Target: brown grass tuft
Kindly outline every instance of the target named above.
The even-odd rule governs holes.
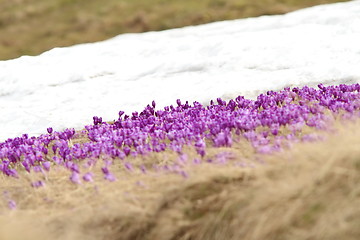
[[[24,178],[14,180],[3,176],[1,180],[1,190],[8,190],[8,196],[16,200],[19,207],[15,210],[8,210],[5,200],[0,202],[0,239],[66,239],[169,240],[198,240],[245,239],[253,240],[274,239],[291,239],[295,240],[316,239],[337,239],[354,240],[360,238],[360,131],[360,121],[336,125],[336,132],[326,134],[326,141],[295,144],[291,149],[269,156],[263,156],[263,162],[252,160],[254,167],[233,166],[237,159],[227,164],[203,164],[184,166],[190,178],[185,178],[179,174],[165,173],[149,170],[147,174],[127,171],[120,167],[115,173],[119,181],[110,183],[104,180],[98,174],[95,183],[84,183],[80,186],[71,184],[68,179],[68,173],[54,169],[49,173],[46,187],[33,190],[29,185],[29,180]],[[152,163],[161,162],[161,157],[152,156]],[[176,156],[168,158],[170,162],[176,160]]]

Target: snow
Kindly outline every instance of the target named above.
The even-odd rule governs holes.
[[[56,48],[35,57],[25,56],[12,60],[0,61],[0,140],[18,136],[24,133],[31,135],[38,135],[46,132],[46,128],[51,126],[58,131],[68,127],[80,129],[86,124],[91,124],[93,116],[100,116],[107,121],[117,119],[119,110],[124,110],[129,114],[134,111],[140,111],[154,99],[158,108],[175,103],[177,97],[183,101],[207,103],[212,99],[219,97],[227,99],[242,95],[249,98],[254,98],[260,93],[270,90],[279,90],[285,87],[324,84],[356,83],[360,81],[360,0],[343,3],[316,6],[283,15],[261,17],[219,22],[158,32],[150,32],[139,34],[124,34],[102,42],[78,45],[65,48]]]

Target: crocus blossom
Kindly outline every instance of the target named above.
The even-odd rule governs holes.
[[[308,87],[297,88],[286,88],[280,91],[269,91],[258,96],[256,100],[250,100],[240,96],[227,101],[219,98],[205,106],[198,102],[190,103],[186,101],[176,100],[176,104],[157,109],[155,101],[145,107],[143,111],[127,114],[123,111],[119,111],[118,118],[111,123],[106,122],[99,116],[93,116],[93,124],[84,126],[84,130],[76,131],[71,128],[60,131],[54,131],[51,127],[47,128],[48,134],[44,134],[37,137],[31,137],[26,134],[16,138],[0,143],[0,170],[4,175],[16,178],[21,177],[19,169],[23,169],[27,172],[38,172],[45,175],[52,170],[51,166],[62,167],[71,173],[69,179],[72,183],[80,184],[82,180],[86,182],[93,182],[93,174],[89,172],[81,174],[82,168],[90,169],[101,161],[104,178],[109,181],[116,181],[115,175],[110,172],[113,162],[122,161],[123,167],[132,173],[139,168],[144,175],[149,171],[142,163],[138,166],[131,161],[135,158],[141,159],[147,155],[161,153],[165,151],[172,151],[178,155],[176,165],[154,166],[155,171],[173,172],[187,178],[189,173],[182,168],[187,165],[194,166],[203,162],[210,164],[224,164],[236,160],[232,156],[224,154],[209,156],[208,149],[213,148],[228,148],[236,146],[243,141],[250,143],[256,153],[261,154],[270,154],[299,141],[319,141],[322,137],[312,134],[302,134],[303,128],[309,128],[318,131],[329,131],[335,119],[341,118],[348,119],[360,117],[360,84],[329,86],[320,84],[317,89]],[[185,149],[193,148],[198,156],[192,161],[188,161]],[[38,182],[31,185],[34,187],[43,186]],[[79,138],[83,138],[82,142],[75,142]]]

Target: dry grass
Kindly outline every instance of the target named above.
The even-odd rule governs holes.
[[[147,174],[126,171],[119,162],[114,173],[118,180],[110,183],[102,179],[99,164],[91,170],[97,174],[95,183],[84,183],[79,186],[68,181],[69,173],[55,167],[47,174],[45,188],[33,189],[29,183],[44,177],[37,174],[22,174],[19,180],[0,175],[0,192],[7,192],[0,197],[0,239],[60,239],[64,240],[83,239],[173,240],[178,239],[195,240],[239,240],[290,239],[294,240],[327,239],[360,240],[360,129],[360,121],[337,126],[338,132],[332,134],[323,142],[295,144],[291,150],[270,156],[257,156],[245,142],[231,148],[213,149],[211,155],[225,151],[238,156],[228,164],[189,164],[184,167],[190,178],[172,173],[165,174],[149,168]],[[76,43],[102,40],[123,32],[135,32],[164,29],[225,19],[283,13],[311,5],[336,1],[221,1],[143,1],[137,0],[105,1],[58,0],[0,0],[0,59],[12,58],[25,54],[37,54],[52,47],[71,45]],[[132,159],[133,163],[147,161],[147,165],[173,163],[177,158],[176,154],[153,154],[145,159]],[[8,199],[14,199],[17,204],[17,210],[10,210],[7,205]],[[189,160],[193,158],[193,153],[188,149]],[[246,165],[242,167],[236,163]]]
[[[24,55],[36,55],[55,47],[73,45],[79,43],[99,41],[127,32],[141,32],[153,30],[161,30],[216,21],[266,15],[281,14],[301,8],[327,3],[342,2],[346,0],[221,0],[166,0],[71,0],[0,0],[0,60],[15,58]]]
[[[213,149],[213,154],[225,151],[241,156],[231,160],[229,164],[212,164],[204,163],[196,165],[190,163],[184,167],[190,178],[185,178],[179,174],[161,172],[148,168],[148,174],[127,171],[121,164],[112,168],[118,180],[110,183],[102,179],[99,173],[94,183],[72,184],[68,179],[68,173],[60,169],[52,169],[47,176],[46,187],[33,190],[30,186],[30,181],[39,178],[39,174],[28,175],[17,180],[2,176],[0,189],[8,191],[7,197],[17,201],[17,210],[8,209],[5,195],[0,203],[0,239],[60,239],[64,240],[81,239],[173,240],[178,239],[230,240],[245,239],[249,240],[280,239],[304,240],[308,239],[347,240],[360,239],[360,121],[338,124],[336,133],[326,134],[326,141],[296,144],[289,150],[270,156],[255,155],[246,145],[237,145],[232,148]],[[141,160],[160,164],[176,162],[177,156],[169,154],[157,154]],[[101,163],[91,170],[96,173],[100,171]],[[246,162],[248,167],[237,166],[239,162]],[[190,160],[193,157],[191,151],[187,151]]]

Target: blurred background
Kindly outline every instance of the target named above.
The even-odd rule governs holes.
[[[332,0],[0,0],[0,60],[12,59],[24,55],[37,55],[52,48],[68,46],[80,43],[93,42],[107,39],[122,33],[130,33],[162,30],[217,21],[277,14],[281,14],[314,5],[346,1]]]

